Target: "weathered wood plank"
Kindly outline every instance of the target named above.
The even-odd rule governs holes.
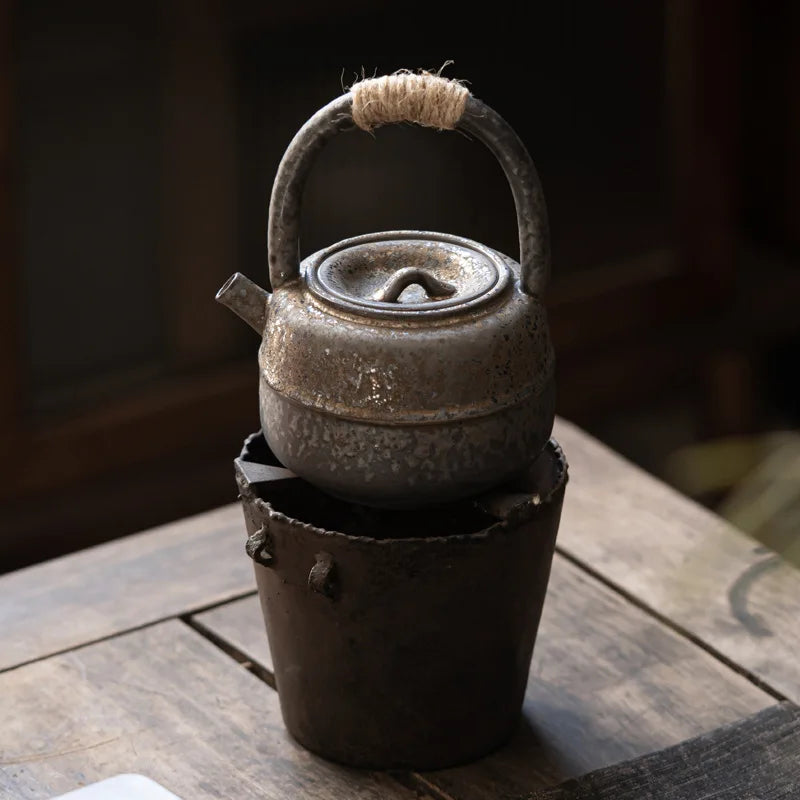
[[[222,605],[209,611],[193,616],[193,621],[230,644],[252,661],[262,666],[271,674],[273,673],[272,659],[260,605],[256,595]]]
[[[255,588],[251,564],[244,554],[245,532],[240,507],[233,505],[0,577],[0,670],[119,632],[238,596]]]
[[[211,797],[253,800],[313,797],[413,800],[414,794],[384,775],[350,770],[322,761],[293,742],[283,730],[276,693],[182,622],[170,621],[0,674],[0,796],[31,800],[50,797],[118,773],[137,772],[146,775],[186,800]]]
[[[800,570],[760,547],[757,542],[630,463],[571,424],[558,420],[555,432],[570,462],[570,479],[558,540],[559,548],[581,562],[765,682],[786,697],[800,703]]]
[[[557,556],[554,563],[524,707],[524,719],[519,733],[504,749],[474,765],[427,774],[424,778],[452,796],[481,800],[549,785],[599,767],[665,747],[773,704],[770,696],[573,565]],[[266,638],[256,596],[235,603],[236,611],[222,616],[202,615],[203,625],[253,658],[264,651]]]
[[[717,800],[740,800],[745,797],[763,800],[787,800],[797,797],[800,785],[800,708],[786,702],[758,713],[746,719],[667,749],[569,781],[555,789],[529,795],[526,800],[696,800],[701,797]]]

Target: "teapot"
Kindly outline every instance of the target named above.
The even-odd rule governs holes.
[[[364,81],[314,114],[295,135],[278,168],[269,206],[268,237],[270,293],[237,272],[221,288],[216,299],[234,311],[263,338],[259,353],[261,427],[271,450],[284,466],[320,489],[347,501],[380,508],[412,508],[442,503],[482,492],[527,469],[550,438],[555,413],[554,360],[543,297],[550,271],[547,215],[541,186],[532,159],[514,131],[497,113],[453,81],[427,74],[386,76]],[[407,121],[461,130],[486,145],[503,167],[515,200],[520,246],[519,263],[483,244],[451,234],[407,230],[373,233],[349,238],[299,260],[299,221],[302,190],[317,153],[335,134],[386,122]],[[398,97],[402,99],[387,116],[385,102]],[[384,116],[364,120],[371,107]],[[441,96],[453,100],[441,114]]]

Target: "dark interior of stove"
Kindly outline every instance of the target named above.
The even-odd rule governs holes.
[[[326,530],[342,532],[350,535],[377,538],[396,538],[442,536],[475,533],[496,523],[498,518],[484,511],[471,499],[414,510],[383,510],[346,502],[335,498],[298,478],[261,482],[254,485],[258,495],[276,510],[290,517]],[[262,435],[249,439],[242,460],[273,466],[281,466],[267,446]]]

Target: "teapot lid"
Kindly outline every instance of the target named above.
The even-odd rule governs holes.
[[[400,231],[370,234],[345,240],[310,257],[304,264],[306,283],[314,295],[347,311],[372,316],[404,318],[450,316],[486,304],[502,293],[511,280],[511,271],[504,258],[491,249],[465,238],[446,234],[414,231]]]

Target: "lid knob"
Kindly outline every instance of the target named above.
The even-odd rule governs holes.
[[[401,295],[409,286],[420,285],[425,292],[428,299],[442,298],[449,297],[456,293],[457,289],[454,285],[438,279],[423,269],[411,267],[398,270],[373,296],[373,299],[379,302],[398,302]]]

